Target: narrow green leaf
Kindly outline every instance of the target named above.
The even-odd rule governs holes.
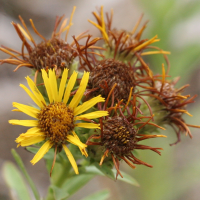
[[[13,163],[9,162],[5,162],[5,164],[3,166],[3,176],[5,181],[9,187],[9,190],[10,188],[12,194],[16,195],[17,199],[22,200],[31,200],[31,198],[28,192],[28,189],[24,180],[22,176],[17,168]]]
[[[139,184],[133,177],[126,173],[120,170],[121,174],[122,174],[123,178],[119,175],[117,179],[118,180],[125,182],[134,186],[135,186],[139,187],[140,185]],[[112,170],[115,175],[117,171],[116,170],[116,169],[114,169]]]
[[[38,191],[34,183],[28,173],[25,167],[21,158],[13,148],[11,151],[11,152],[14,158],[21,170],[29,184],[32,190],[36,200],[39,200],[40,198],[39,192]]]
[[[104,176],[104,172],[103,174],[96,166],[92,165],[84,167],[85,171],[85,173],[90,174],[92,174]]]
[[[70,195],[74,194],[74,193],[82,187],[92,179],[95,175],[89,174],[78,174],[80,175],[76,175],[68,179],[63,183],[62,188],[65,188],[65,191]]]
[[[56,200],[62,200],[68,197],[69,195],[65,190],[65,188],[60,188],[53,185],[52,186],[51,184],[50,189],[52,189],[54,197]]]
[[[86,198],[81,199],[83,200],[106,200],[110,195],[109,191],[106,189],[105,190],[99,191],[86,197]]]
[[[112,179],[113,180],[115,180],[115,176],[111,168],[104,164],[103,163],[100,167],[99,163],[94,163],[94,166],[98,169],[106,176]]]

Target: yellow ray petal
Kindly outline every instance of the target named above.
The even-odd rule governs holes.
[[[35,96],[38,100],[38,101],[42,102],[43,108],[45,104],[46,106],[46,103],[43,96],[40,92],[35,84],[31,78],[27,76],[26,79],[29,86]]]
[[[30,116],[34,118],[37,118],[38,114],[38,113],[41,111],[37,109],[30,106],[29,106],[22,104],[14,102],[13,103],[13,107],[16,107],[17,108],[21,111]]]
[[[44,69],[40,70],[42,71],[42,75],[44,82],[45,87],[49,98],[49,102],[52,103],[53,103],[53,99],[54,101],[53,96],[51,89],[50,82],[49,84],[49,79],[47,75],[47,73]]]
[[[65,87],[68,76],[68,69],[65,68],[63,72],[62,77],[59,88],[58,102],[61,102],[62,100],[62,99],[64,92]]]
[[[88,157],[87,150],[86,152],[85,146],[83,149],[80,145],[79,148],[80,150],[83,156],[84,154],[87,158]],[[81,142],[79,138],[75,132],[76,131],[72,131],[74,137]]]
[[[37,127],[31,127],[33,128],[29,128],[26,133],[30,133],[35,134],[33,133],[41,132],[41,129]]]
[[[74,71],[69,80],[65,91],[63,102],[67,104],[67,102],[68,102],[71,91],[73,88],[77,78],[78,73]]]
[[[79,127],[93,129],[100,129],[100,126],[99,128],[100,124],[88,123],[77,123],[76,126]]]
[[[9,120],[9,123],[13,125],[18,125],[30,127],[34,126],[38,126],[38,120]]]
[[[109,114],[108,111],[97,111],[93,112],[85,114],[78,116],[75,117],[75,122],[77,120],[81,120],[82,118],[93,119],[101,117],[106,116]]]
[[[75,160],[73,156],[69,150],[66,146],[67,145],[62,145],[65,152],[74,170],[76,174],[79,174],[77,165]]]
[[[29,146],[35,144],[44,140],[45,140],[45,136],[41,136],[35,135],[36,136],[26,137],[23,139],[20,138],[16,139],[16,142],[19,143],[19,146]]]
[[[54,102],[58,102],[58,97],[57,82],[54,68],[53,70],[49,70],[49,80],[50,86],[52,93]]]
[[[89,72],[84,72],[84,74],[80,83],[80,85],[76,93],[71,101],[69,105],[69,107],[73,108],[77,107],[77,106],[79,103],[84,93],[87,86],[87,85],[89,78]]]
[[[54,144],[49,141],[49,140],[47,141],[46,141],[35,155],[33,159],[30,161],[33,165],[39,161],[49,150],[53,145]]]
[[[147,41],[134,48],[133,51],[138,51],[147,46],[155,42],[158,42],[160,40],[156,38],[159,37],[157,35]]]
[[[96,103],[100,102],[104,102],[105,100],[105,98],[102,98],[100,94],[99,96],[93,98],[88,101],[84,102],[83,104],[79,106],[74,109],[74,115],[76,115],[80,114],[94,106]]]
[[[21,135],[17,138],[16,139],[15,141],[18,143],[19,143],[24,140],[30,139],[35,137],[42,136],[44,139],[45,137],[45,133],[41,132],[36,132],[38,133],[25,133],[19,134]]]
[[[109,43],[109,41],[108,34],[107,34],[105,29],[104,29],[100,26],[94,22],[90,20],[88,20],[88,21],[100,30],[105,41],[105,42]]]
[[[38,107],[43,108],[43,106],[42,102],[37,99],[39,98],[36,98],[34,94],[25,86],[22,84],[20,84],[20,88],[21,86],[31,98],[38,106]]]
[[[27,37],[27,39],[31,41],[31,39],[27,33],[22,27],[20,24],[17,24],[18,27],[25,37]]]
[[[86,148],[87,146],[87,145],[81,142],[80,139],[71,135],[68,135],[66,138],[67,141],[81,148]]]
[[[161,51],[150,51],[141,53],[141,56],[149,55],[156,54],[163,54],[168,55],[172,53],[168,51],[164,51],[160,50]]]
[[[65,37],[65,41],[67,41],[67,38],[70,26],[73,25],[72,20],[76,7],[75,5],[73,8],[73,10],[71,14],[69,24],[69,28],[67,30]]]

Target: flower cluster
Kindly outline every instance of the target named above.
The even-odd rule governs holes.
[[[20,111],[34,118],[34,120],[10,120],[9,124],[31,127],[26,133],[21,133],[16,140],[19,146],[25,147],[36,144],[39,149],[31,161],[32,165],[37,163],[50,149],[54,149],[53,163],[50,171],[51,175],[55,163],[57,154],[63,150],[77,175],[79,172],[76,157],[67,146],[74,145],[78,147],[81,154],[87,157],[87,163],[99,162],[100,165],[112,164],[117,170],[116,179],[118,175],[123,177],[119,169],[120,160],[124,161],[133,169],[138,165],[153,166],[136,157],[135,150],[151,150],[160,155],[161,147],[154,147],[143,145],[142,141],[152,138],[167,137],[163,135],[155,134],[159,128],[165,130],[168,125],[172,126],[178,138],[174,145],[180,141],[180,134],[184,133],[192,137],[191,132],[188,127],[200,128],[200,126],[191,125],[186,123],[183,118],[184,113],[190,115],[186,109],[187,104],[194,102],[195,96],[183,95],[181,91],[189,85],[176,89],[177,79],[170,80],[163,63],[162,68],[162,74],[154,74],[150,67],[144,60],[145,55],[162,54],[168,63],[167,56],[168,52],[151,45],[159,41],[157,35],[150,39],[141,39],[146,23],[138,30],[142,17],[138,21],[132,31],[124,30],[112,27],[113,12],[104,16],[103,7],[99,10],[99,14],[93,11],[96,22],[89,20],[100,32],[102,37],[93,37],[85,32],[73,37],[73,42],[69,45],[67,39],[75,8],[74,6],[68,25],[64,16],[57,17],[51,38],[47,39],[38,32],[31,18],[30,22],[34,32],[43,40],[37,45],[20,15],[22,25],[11,22],[22,42],[21,52],[4,46],[0,50],[9,55],[7,59],[0,60],[1,64],[7,63],[17,65],[15,71],[22,67],[30,67],[34,74],[34,81],[29,77],[25,77],[30,88],[20,84],[37,106],[30,106],[13,102],[14,111]],[[102,40],[103,45],[99,46],[96,42]],[[61,40],[61,34],[65,32],[65,38]],[[79,43],[85,37],[85,45]]]

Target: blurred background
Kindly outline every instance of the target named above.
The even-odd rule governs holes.
[[[95,20],[91,12],[104,4],[104,10],[109,12],[112,7],[114,10],[113,27],[131,30],[143,12],[144,17],[140,27],[146,20],[150,20],[142,38],[151,38],[157,34],[161,41],[155,45],[172,53],[169,58],[171,64],[170,75],[174,77],[180,76],[181,78],[177,86],[181,86],[188,83],[191,85],[184,93],[192,95],[200,93],[200,0],[164,0],[160,1],[156,0],[84,0],[31,0],[27,1],[23,0],[0,0],[0,44],[21,51],[21,42],[11,23],[12,21],[19,22],[18,15],[21,15],[30,29],[33,36],[34,34],[30,27],[29,19],[32,18],[36,27],[43,36],[49,38],[53,29],[56,15],[69,17],[74,5],[77,6],[73,20],[74,25],[70,29],[68,41],[72,41],[71,36],[79,34],[84,31],[89,30],[92,35],[99,36],[99,31],[86,20],[89,19]],[[191,127],[193,139],[182,135],[182,142],[170,148],[169,144],[174,142],[176,139],[175,133],[169,128],[164,134],[168,135],[167,139],[153,139],[151,146],[158,147],[163,147],[162,156],[158,156],[151,152],[138,152],[141,159],[154,166],[152,169],[144,166],[137,166],[136,170],[131,170],[127,165],[121,164],[122,169],[133,176],[139,183],[141,187],[135,187],[119,181],[115,182],[105,177],[96,177],[85,186],[76,194],[69,198],[75,200],[80,199],[92,193],[100,190],[106,188],[110,189],[110,195],[109,200],[186,200],[196,200],[200,199],[200,131]],[[15,66],[3,64],[0,68],[0,164],[1,169],[5,161],[14,161],[10,152],[10,148],[16,148],[15,138],[21,133],[25,132],[26,128],[14,126],[8,124],[8,119],[24,119],[25,115],[11,112],[13,101],[27,104],[31,100],[19,86],[18,88],[19,83],[26,84],[24,77],[30,74],[30,70],[26,68],[21,68],[17,72],[13,72]],[[45,168],[44,160],[42,160],[34,166],[29,163],[33,155],[27,152],[22,148],[18,148],[17,151],[22,158],[30,174],[37,186],[42,196],[45,196],[49,183],[49,176]],[[188,111],[194,116],[184,119],[190,124],[200,125],[200,99],[198,96],[195,103],[188,106]],[[164,60],[161,55],[153,55],[151,56],[146,56],[146,62],[149,63],[155,73],[161,73],[161,65]],[[8,190],[4,181],[2,173],[0,175],[0,200],[5,200],[10,199]],[[0,52],[0,59],[7,58],[6,54]],[[35,41],[40,43],[40,38],[34,36]]]

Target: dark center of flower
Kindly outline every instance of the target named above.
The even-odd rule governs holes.
[[[58,103],[50,104],[42,109],[38,116],[39,122],[39,128],[45,133],[46,139],[47,139],[51,141],[55,144],[60,144],[65,143],[66,139],[66,137],[74,128],[74,115],[73,110],[68,107],[67,107],[64,103],[60,102]]]
[[[132,127],[132,125],[127,122],[121,117],[111,117],[113,118],[109,118],[104,122],[103,127],[103,135],[102,142],[106,149],[107,149],[116,155],[118,155],[118,156],[127,154],[134,149],[135,143],[136,130]]]
[[[96,91],[97,94],[101,94],[103,97],[107,97],[107,96],[115,83],[117,83],[117,85],[114,90],[114,94],[115,98],[120,100],[122,99],[127,100],[128,98],[131,87],[134,87],[134,78],[133,70],[125,64],[122,62],[112,59],[106,59],[101,61],[93,68],[93,69],[90,74],[89,84],[90,84],[92,88],[99,88]]]
[[[73,51],[70,46],[60,39],[54,38],[52,38],[46,42],[44,41],[40,43],[34,48],[30,54],[29,59],[30,63],[35,66],[36,69],[39,70],[47,68],[53,68],[56,66],[59,68],[69,68],[70,64],[71,64],[73,59],[72,56]]]

